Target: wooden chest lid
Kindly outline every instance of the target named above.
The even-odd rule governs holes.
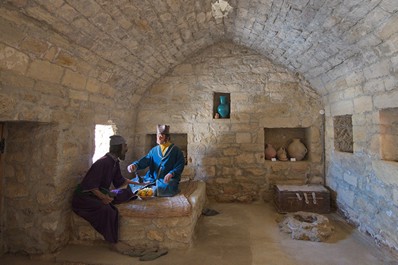
[[[276,185],[277,190],[282,191],[295,192],[299,191],[306,192],[329,192],[324,186],[315,184],[313,185]]]

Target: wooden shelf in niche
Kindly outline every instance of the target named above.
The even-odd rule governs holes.
[[[271,144],[277,152],[279,148],[284,147],[287,152],[287,148],[294,138],[298,138],[306,147],[308,151],[304,158],[300,161],[307,161],[309,158],[310,149],[309,148],[309,128],[264,128],[264,160],[265,158],[265,149],[267,146],[267,144]],[[289,154],[288,157],[290,159]]]
[[[230,117],[231,108],[230,97],[230,93],[214,92],[213,97],[213,119],[225,119],[229,119]],[[218,111],[218,107],[220,104],[221,97],[225,97],[225,104],[227,105],[228,111],[228,113],[225,118],[221,116]],[[217,118],[217,114],[219,117]]]
[[[394,161],[398,162],[398,108],[389,108],[387,109],[383,109],[379,111],[380,125],[380,146],[381,156],[382,160],[390,161]]]
[[[185,165],[187,165],[188,158],[187,147],[187,134],[172,133],[171,135],[170,133],[171,141],[172,143],[179,147],[182,152],[183,152],[185,160]],[[151,149],[157,145],[157,135],[155,134],[147,134],[146,137],[146,152],[149,152]]]

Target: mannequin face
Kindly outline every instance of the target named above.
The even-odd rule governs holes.
[[[126,159],[125,158],[125,154],[127,153],[128,149],[127,144],[122,144],[122,149],[119,155],[119,159],[122,160]]]
[[[167,139],[165,134],[157,134],[157,144],[163,144],[167,142],[166,138]]]

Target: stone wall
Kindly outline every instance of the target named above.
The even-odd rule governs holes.
[[[171,133],[186,133],[188,137],[188,164],[184,171],[184,177],[200,179],[206,181],[209,198],[226,202],[237,201],[248,202],[261,199],[269,199],[273,183],[295,184],[322,181],[323,174],[322,118],[318,111],[322,108],[319,96],[299,77],[283,68],[272,63],[262,56],[250,50],[228,43],[220,43],[208,48],[180,65],[151,87],[143,98],[137,113],[137,124],[135,136],[134,157],[138,158],[147,152],[146,135],[155,133],[157,123],[166,123],[171,125]],[[298,162],[266,161],[264,157],[264,128],[297,128],[297,127],[308,128],[308,147],[310,154],[307,160]],[[215,92],[230,93],[231,114],[229,119],[214,119],[213,107],[213,96]]]
[[[367,45],[370,49],[345,60],[343,65],[319,76],[318,81],[323,84],[323,88],[326,92],[324,98],[326,109],[326,183],[334,190],[338,209],[362,230],[372,235],[376,240],[398,250],[398,161],[392,159],[384,160],[382,147],[383,122],[380,118],[381,111],[398,107],[398,47],[397,43],[398,29],[395,22],[389,20],[385,25],[373,32],[371,37],[375,40],[372,45]],[[335,147],[336,137],[333,126],[333,118],[340,115],[352,115],[353,152],[338,152]],[[391,115],[395,117],[389,125],[395,133],[395,140],[387,144],[396,149],[398,145],[397,128],[397,111],[392,111]]]
[[[114,124],[123,135],[131,142],[131,136],[125,133],[135,127],[131,113],[124,111],[124,106],[134,106],[134,97],[126,90],[120,90],[117,82],[121,69],[81,46],[76,45],[37,21],[28,18],[19,12],[0,8],[0,121],[5,123],[6,152],[2,156],[3,168],[2,177],[3,199],[4,205],[1,209],[1,226],[0,249],[4,251],[38,253],[54,251],[67,243],[70,212],[70,198],[74,187],[89,168],[94,150],[94,138],[95,124]]]
[[[56,171],[57,149],[52,147],[57,146],[58,134],[55,126],[51,124],[43,124],[31,122],[23,123],[9,123],[6,127],[6,143],[7,147],[4,161],[5,167],[4,183],[5,183],[4,215],[6,227],[4,237],[7,244],[8,251],[12,252],[23,251],[29,253],[41,252],[42,247],[53,251],[57,248],[51,241],[64,241],[68,239],[68,235],[62,227],[63,220],[67,220],[69,211],[65,206],[61,194],[57,193],[57,186],[54,177]]]

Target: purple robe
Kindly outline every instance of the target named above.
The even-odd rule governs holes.
[[[126,182],[126,178],[123,177],[120,170],[119,160],[108,153],[107,154],[95,162],[91,167],[83,179],[79,187],[74,193],[72,201],[72,208],[75,213],[86,220],[100,233],[104,236],[105,240],[111,243],[115,243],[118,241],[119,219],[118,210],[113,204],[125,202],[131,199],[134,195],[128,185],[126,189],[118,189]],[[107,205],[89,191],[95,189],[109,189],[111,184],[117,189],[112,191],[116,195],[112,203]]]

